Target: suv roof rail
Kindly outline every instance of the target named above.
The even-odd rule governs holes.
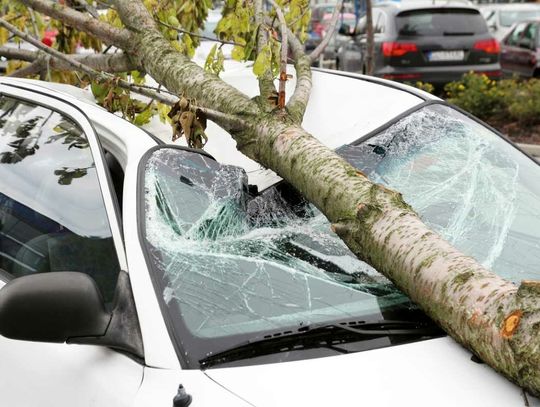
[[[477,6],[470,0],[424,0],[402,1],[388,0],[384,0],[374,3],[373,5],[378,7],[381,6],[392,6],[398,8],[402,7],[400,6],[406,7],[410,4],[419,5],[423,4],[428,5],[443,5],[441,6],[456,4],[460,4],[475,7]]]

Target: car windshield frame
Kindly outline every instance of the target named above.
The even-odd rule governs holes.
[[[233,335],[216,338],[194,338],[190,331],[183,321],[179,325],[177,319],[171,314],[164,298],[164,284],[163,277],[150,257],[150,248],[145,235],[146,231],[145,198],[145,171],[148,160],[156,150],[167,148],[200,152],[201,151],[189,149],[178,146],[165,145],[153,147],[141,158],[139,165],[137,190],[138,218],[138,231],[142,248],[164,319],[175,349],[182,367],[189,369],[197,369],[201,368],[199,361],[211,354],[233,348],[239,344],[262,338],[271,332],[261,331],[244,335]],[[356,145],[365,143],[404,118],[430,105],[439,104],[453,109],[471,119],[504,140],[538,165],[537,161],[516,146],[499,132],[484,123],[473,116],[443,101],[435,100],[429,100],[419,104],[397,116],[382,126],[347,145]],[[282,361],[279,357],[264,357],[233,365],[245,365],[267,363]],[[318,351],[314,356],[307,350],[305,356],[286,360],[299,360],[316,357],[329,356],[335,353]],[[380,342],[367,348],[363,347],[356,348],[354,352],[396,345]],[[375,321],[376,317],[364,315],[358,318],[367,321]],[[429,338],[419,338],[414,340],[403,341],[402,343],[428,339]],[[282,332],[289,332],[288,327],[282,326]],[[265,190],[276,187],[277,183]]]

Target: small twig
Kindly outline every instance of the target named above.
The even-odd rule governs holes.
[[[324,50],[325,50],[334,34],[336,29],[338,20],[341,13],[343,0],[339,0],[336,5],[334,9],[332,17],[325,35],[321,42],[309,55],[312,61],[317,60]]]
[[[71,65],[76,69],[99,81],[113,81],[120,87],[140,94],[158,100],[163,103],[171,105],[176,102],[176,98],[172,98],[161,94],[152,89],[151,91],[148,85],[140,85],[132,84],[110,74],[102,72],[99,72],[77,61],[54,49],[49,47],[34,39],[7,22],[4,19],[0,18],[0,25],[22,39],[55,58],[66,62]]]
[[[159,20],[157,20],[158,23],[170,29],[176,30],[178,32],[183,34],[187,34],[193,37],[204,39],[211,41],[220,42],[221,44],[225,44],[244,47],[243,46],[243,45],[235,42],[229,41],[221,40],[215,37],[214,38],[198,34],[181,29]]]
[[[263,17],[263,9],[262,0],[255,0],[253,5],[254,11],[255,22],[257,29],[257,54],[259,54],[264,46],[265,46],[268,40],[266,30],[262,29]]]
[[[22,78],[39,74],[42,69],[43,69],[41,60],[37,60],[23,67],[12,72],[8,75],[7,76],[11,77]]]
[[[96,9],[94,8],[89,4],[82,0],[74,0],[77,4],[83,8],[93,17],[97,19],[98,17],[99,19],[99,15]]]
[[[281,28],[281,43],[280,66],[279,84],[278,95],[278,109],[285,109],[285,101],[286,83],[288,79],[287,72],[288,41],[287,39],[288,31],[287,24],[284,15],[280,6],[273,0],[268,0],[271,5],[275,8],[277,16],[280,22]]]
[[[34,33],[34,37],[37,39],[39,39],[39,31],[37,26],[35,17],[35,13],[33,9],[29,9],[29,13],[31,18],[31,21]]]

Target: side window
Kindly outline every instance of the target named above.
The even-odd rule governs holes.
[[[512,46],[517,46],[519,45],[519,41],[526,27],[526,23],[521,23],[519,24],[518,24],[507,38],[506,40],[506,44]]]
[[[385,31],[386,20],[386,16],[385,14],[381,12],[378,16],[376,22],[375,20],[374,28],[374,32],[375,34],[380,33],[384,33]]]
[[[95,280],[107,302],[111,303],[119,269],[119,265],[92,156],[86,136],[76,123],[59,113],[37,105],[2,96],[0,100],[0,271],[12,278],[35,273],[63,271],[75,271],[87,273]]]
[[[522,38],[520,42],[520,44],[523,48],[534,49],[536,48],[536,41],[537,25],[535,24],[529,24],[524,31],[523,37]]]

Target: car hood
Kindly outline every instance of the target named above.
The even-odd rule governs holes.
[[[261,365],[207,370],[206,375],[241,398],[257,407],[284,406],[382,406],[476,406],[540,406],[540,400],[524,395],[523,391],[486,365],[472,361],[470,353],[448,337],[444,337],[415,343],[356,353],[308,360]]]

